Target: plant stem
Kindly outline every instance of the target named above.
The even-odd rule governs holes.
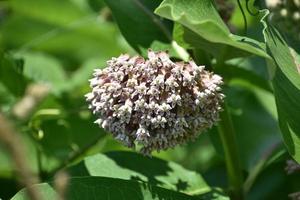
[[[243,7],[240,0],[237,0],[238,5],[243,17],[244,23],[244,34],[247,35],[247,28],[248,30],[247,19],[245,13],[243,9]]]
[[[39,175],[43,174],[42,159],[41,151],[37,145],[35,145],[36,149],[37,164]]]
[[[220,136],[224,151],[228,177],[229,185],[229,189],[233,200],[242,200],[243,198],[243,192],[242,188],[243,184],[243,176],[239,158],[238,151],[237,143],[233,125],[230,114],[229,114],[227,105],[228,104],[224,103],[224,111],[220,113],[220,116],[221,120],[218,127]]]

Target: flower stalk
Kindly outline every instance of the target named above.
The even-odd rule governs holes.
[[[226,103],[224,103],[224,111],[220,113],[220,118],[221,120],[218,127],[221,140],[224,151],[228,178],[229,186],[229,191],[233,200],[242,200],[243,198],[243,192],[242,188],[243,184],[243,176],[241,167],[240,160],[238,153],[238,149],[237,145],[236,136],[231,118]]]

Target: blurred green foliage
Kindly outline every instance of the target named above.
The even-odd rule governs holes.
[[[299,77],[288,70],[284,71],[287,61],[276,54],[290,54],[285,43],[281,43],[284,47],[277,49],[278,37],[265,45],[262,32],[261,15],[254,17],[248,13],[249,37],[240,36],[243,28],[243,19],[235,1],[230,1],[236,6],[230,22],[235,28],[235,35],[230,34],[230,30],[220,17],[214,7],[207,7],[204,0],[195,6],[193,12],[186,12],[187,8],[183,1],[163,1],[167,6],[155,10],[160,4],[161,0],[125,0],[5,0],[0,2],[0,111],[13,122],[22,141],[26,148],[26,154],[31,170],[39,176],[44,183],[36,186],[45,194],[51,194],[44,199],[53,199],[56,195],[50,183],[56,170],[72,165],[67,171],[73,176],[82,176],[71,180],[72,186],[68,195],[69,199],[88,199],[93,191],[98,197],[106,193],[106,185],[112,186],[106,194],[112,198],[143,199],[164,199],[171,196],[175,199],[228,199],[220,188],[227,187],[227,178],[224,160],[224,154],[216,127],[201,135],[195,142],[152,155],[161,158],[146,158],[131,152],[114,140],[102,129],[92,122],[96,120],[89,111],[83,95],[90,90],[88,81],[94,68],[103,68],[109,58],[124,53],[134,54],[138,52],[143,54],[147,48],[162,48],[174,52],[171,46],[172,39],[186,48],[199,64],[208,64],[207,68],[214,68],[224,76],[227,84],[224,89],[236,130],[240,157],[245,178],[255,176],[246,198],[250,200],[266,199],[286,199],[288,194],[300,190],[299,175],[289,176],[284,172],[285,162],[289,157],[282,141],[280,129],[277,124],[279,118],[282,126],[292,123],[291,136],[286,141],[290,147],[299,141],[298,109],[288,111],[294,115],[288,116],[284,114],[285,110],[299,108]],[[0,198],[9,199],[21,189],[13,162],[6,150],[0,141]],[[16,117],[16,106],[24,97],[32,95],[28,89],[31,85],[42,85],[50,89],[48,93],[25,117]],[[275,80],[275,97],[270,81],[277,66],[283,71],[277,72]],[[176,188],[177,182],[189,185],[187,190]],[[23,190],[12,199],[25,199]],[[177,8],[175,13],[169,12],[167,3]],[[299,159],[299,147],[294,149],[294,158]],[[285,96],[294,104],[293,108],[289,107],[289,102],[284,102]],[[274,98],[281,109],[278,116]],[[131,189],[137,193],[125,192],[122,197],[122,191]],[[186,13],[186,18],[180,18],[181,11]],[[279,58],[275,64],[271,57]],[[218,63],[222,55],[222,67]],[[190,198],[186,194],[199,195]],[[100,190],[94,189],[97,184]],[[292,85],[298,86],[297,91]],[[283,92],[288,88],[287,95]],[[283,89],[279,84],[285,84]]]

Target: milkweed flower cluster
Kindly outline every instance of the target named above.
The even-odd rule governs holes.
[[[93,77],[90,81],[92,91],[85,96],[89,103],[89,107],[97,117],[96,123],[107,131],[111,132],[114,137],[128,147],[134,147],[137,143],[142,145],[141,153],[149,154],[154,150],[163,150],[184,143],[197,137],[200,133],[214,125],[219,120],[219,113],[224,96],[221,92],[222,79],[220,76],[204,70],[204,66],[198,66],[192,61],[187,63],[181,62],[172,62],[166,52],[155,52],[148,50],[148,60],[138,56],[132,57],[128,55],[122,55],[117,58],[113,58],[107,62],[107,67],[103,69],[95,69]]]
[[[300,0],[267,0],[266,2],[267,6],[271,11],[271,20],[278,25],[278,28],[285,32],[289,33],[290,36],[294,39],[299,40],[300,38],[300,33],[299,35],[300,29]]]

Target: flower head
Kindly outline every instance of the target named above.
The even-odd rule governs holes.
[[[197,66],[192,60],[188,63],[180,62],[172,62],[166,52],[154,52],[149,49],[148,56],[148,61],[141,57],[130,57],[127,55],[122,55],[117,58],[113,58],[107,62],[107,67],[102,70],[96,69],[90,83],[92,91],[85,96],[89,103],[89,107],[98,118],[96,121],[101,127],[112,133],[115,138],[119,140],[125,145],[129,147],[134,147],[137,142],[144,147],[140,150],[145,154],[149,154],[154,150],[164,150],[178,144],[182,144],[197,137],[200,133],[209,128],[219,119],[219,113],[224,95],[220,92],[222,81],[221,77],[205,70],[203,66]]]

